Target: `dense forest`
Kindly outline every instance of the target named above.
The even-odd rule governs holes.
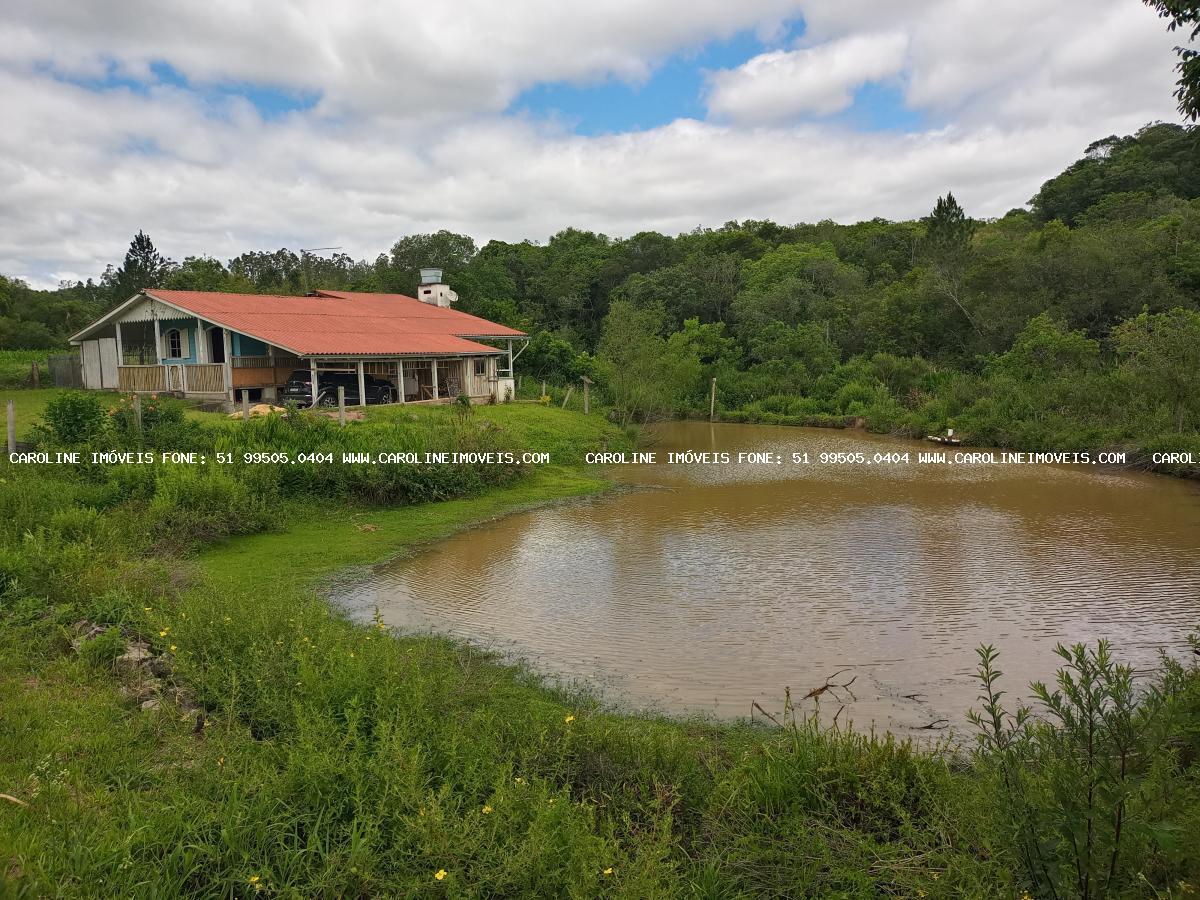
[[[491,241],[480,249],[470,237],[445,231],[404,237],[373,261],[281,251],[249,251],[225,263],[204,255],[173,262],[156,251],[149,237],[139,232],[123,262],[96,279],[39,292],[14,279],[0,279],[0,348],[60,347],[73,331],[144,286],[289,294],[324,288],[414,293],[417,267],[439,265],[461,297],[460,309],[528,330],[535,337],[517,365],[526,378],[560,384],[587,374],[597,380],[621,421],[707,411],[710,379],[717,378],[719,409],[726,420],[843,425],[856,419],[874,429],[914,434],[951,425],[973,442],[1030,448],[1200,449],[1200,127],[1155,123],[1129,136],[1099,139],[1071,166],[1045,183],[1028,204],[997,219],[975,220],[947,193],[923,220],[780,225],[769,221],[736,221],[671,237],[651,230],[620,239],[569,227],[543,243]]]

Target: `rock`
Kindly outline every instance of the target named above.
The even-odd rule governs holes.
[[[192,700],[184,689],[177,687],[171,688],[171,694],[174,701],[180,708],[183,712],[189,714],[199,708]]]
[[[148,699],[158,697],[161,692],[163,686],[161,682],[153,679],[149,680],[142,680],[122,685],[120,689],[122,695],[128,699],[139,703]]]
[[[106,630],[104,626],[94,624],[86,620],[80,620],[72,625],[72,630],[76,632],[79,636],[70,641],[71,646],[77,653],[84,643],[94,639]]]
[[[148,699],[141,703],[140,708],[144,711],[148,711],[156,709],[160,706],[160,701],[157,697]]]
[[[134,672],[147,665],[152,656],[148,646],[142,642],[133,642],[127,646],[125,653],[115,659],[113,665],[115,670],[119,672]]]
[[[159,678],[164,678],[169,677],[172,673],[172,661],[170,657],[166,655],[156,657],[152,657],[147,665],[150,672],[155,676]]]

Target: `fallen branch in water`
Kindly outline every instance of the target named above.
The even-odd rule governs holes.
[[[937,719],[926,725],[918,726],[917,730],[939,730],[949,724],[949,720],[944,718]]]
[[[805,695],[804,700],[813,699],[819,703],[819,697],[827,692],[832,692],[834,696],[840,700],[835,689],[845,689],[853,699],[855,697],[849,689],[852,684],[857,680],[857,674],[847,682],[839,684],[833,681],[838,676],[849,669],[841,669],[826,678],[825,683],[811,690]]]

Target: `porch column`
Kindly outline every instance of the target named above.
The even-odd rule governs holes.
[[[310,371],[312,406],[315,409],[319,393],[318,370],[316,358],[310,358]]]
[[[122,333],[120,320],[114,323],[115,327],[116,347],[117,363],[118,367],[124,365]]]
[[[366,406],[367,402],[364,367],[364,363],[361,359],[356,362],[356,367],[358,387],[358,393],[359,405]]]
[[[406,403],[404,379],[403,358],[397,361],[397,370],[398,376],[397,381],[399,397],[399,402],[402,404]]]
[[[233,402],[234,396],[234,390],[232,376],[232,342],[229,329],[223,327],[222,332],[225,359],[224,366],[225,379],[227,395],[229,400]]]
[[[513,344],[512,340],[508,340],[507,343],[508,365],[508,377],[513,377],[514,373],[514,367]]]
[[[432,358],[432,386],[433,398],[435,401],[439,399],[438,376],[438,362],[437,358]]]
[[[161,365],[163,356],[161,352],[161,342],[160,325],[158,319],[154,317],[153,321],[155,356],[155,365]]]
[[[207,333],[203,321],[196,319],[196,339],[197,343],[195,356],[198,364],[206,364],[210,363],[210,347]]]

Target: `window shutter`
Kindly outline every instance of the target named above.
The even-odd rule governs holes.
[[[181,358],[187,358],[191,356],[190,337],[190,331],[185,327],[179,328],[180,336]]]

